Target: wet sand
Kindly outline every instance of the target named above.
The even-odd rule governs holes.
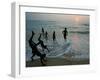
[[[81,60],[83,59],[79,60],[70,60],[67,58],[47,58],[46,65],[44,66],[55,66],[68,65],[76,65],[89,64],[89,59]],[[41,67],[42,66],[40,60],[41,59],[37,59],[33,61],[26,61],[26,67]]]

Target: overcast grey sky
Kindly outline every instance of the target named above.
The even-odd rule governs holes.
[[[74,15],[66,14],[57,14],[43,13],[36,13],[30,12],[26,12],[26,20],[38,20],[49,21],[53,21],[65,23],[70,24],[89,24],[89,16],[87,15],[76,15],[72,14]]]

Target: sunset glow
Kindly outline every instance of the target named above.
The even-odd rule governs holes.
[[[79,18],[77,15],[75,18],[75,22],[77,22],[78,23],[80,19]]]
[[[81,21],[83,21],[83,17],[82,19],[81,17],[76,15],[75,17],[74,15],[74,21],[76,25],[80,24]]]

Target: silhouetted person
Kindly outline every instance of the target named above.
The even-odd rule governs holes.
[[[48,34],[46,30],[45,35],[45,39],[48,40]]]
[[[44,28],[42,28],[42,34],[44,38]]]
[[[65,27],[64,31],[62,31],[64,39],[66,40],[68,35],[67,27],[66,29]]]
[[[39,42],[37,43],[33,42],[33,40],[32,39],[35,33],[32,31],[32,35],[29,40],[29,46],[31,47],[32,51],[32,55],[31,59],[33,62],[33,57],[36,55],[40,57],[40,62],[41,60],[42,65],[46,65],[44,63],[45,60],[44,59],[46,56],[46,54],[41,54],[38,49],[37,46],[41,43]]]
[[[38,39],[39,42],[44,52],[44,49],[47,49],[49,53],[49,50],[45,44],[44,46],[44,43],[41,39],[41,33]]]
[[[54,30],[53,35],[53,41],[57,40],[56,39],[56,35]]]

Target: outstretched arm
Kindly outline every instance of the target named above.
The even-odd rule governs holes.
[[[41,33],[38,39],[39,42],[41,39]]]

